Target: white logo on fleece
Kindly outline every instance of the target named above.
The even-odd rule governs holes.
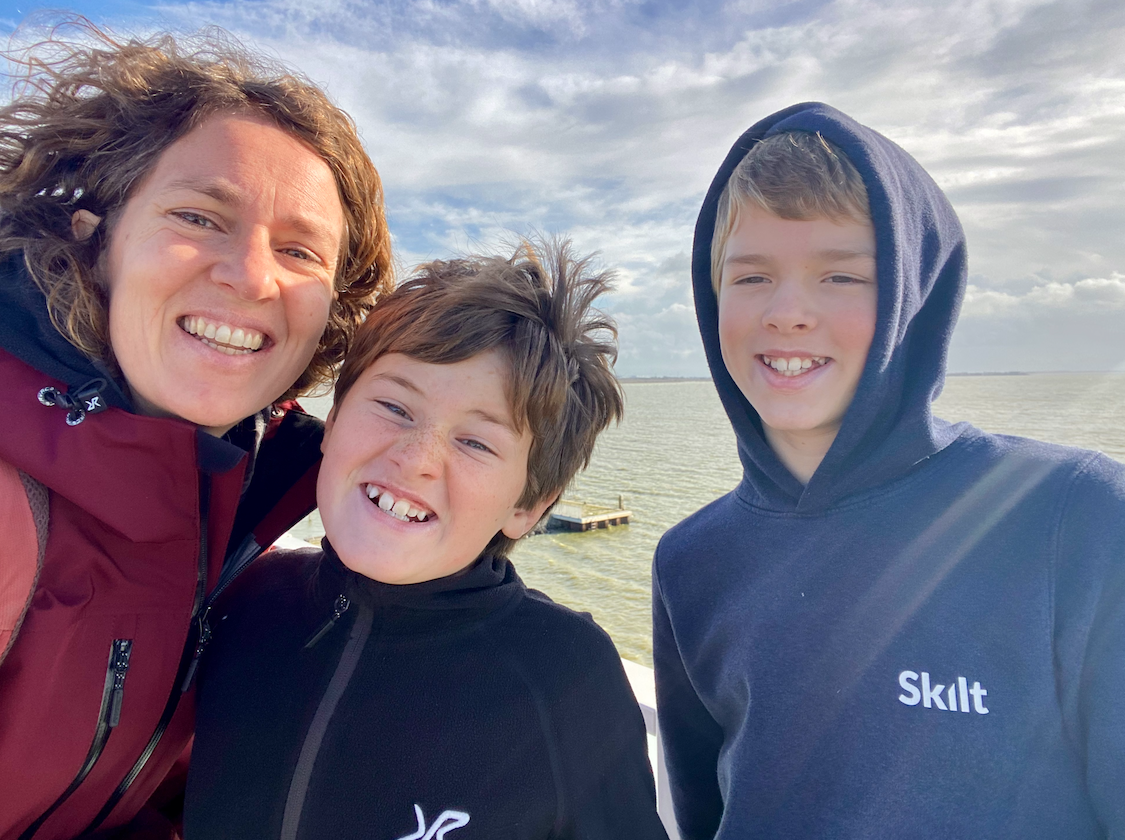
[[[989,693],[983,689],[979,681],[974,681],[970,689],[966,678],[959,676],[947,687],[943,684],[931,684],[930,674],[924,671],[920,674],[911,670],[904,670],[899,674],[898,681],[904,693],[898,696],[899,701],[908,706],[915,706],[921,703],[926,708],[935,708],[946,711],[970,712],[970,694],[972,698],[972,711],[982,715],[989,714],[989,709],[984,706],[983,698]],[[916,683],[921,679],[920,689]]]
[[[422,808],[416,804],[414,806],[416,817],[418,821],[418,827],[416,832],[398,839],[399,840],[442,840],[448,832],[464,826],[471,820],[469,814],[460,811],[446,810],[439,815],[431,826],[427,830]]]

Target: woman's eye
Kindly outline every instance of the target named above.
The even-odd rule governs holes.
[[[766,277],[759,275],[748,275],[746,276],[738,277],[732,280],[732,285],[744,284],[749,285],[768,283],[770,281]]]
[[[313,261],[316,259],[312,253],[300,248],[284,248],[286,249],[281,249],[283,253],[301,260],[308,261]]]
[[[828,278],[828,282],[839,285],[860,284],[867,282],[863,279],[858,277],[846,275],[834,275]]]
[[[173,214],[182,221],[186,222],[187,224],[203,228],[217,228],[215,222],[203,215],[189,211],[178,211]]]

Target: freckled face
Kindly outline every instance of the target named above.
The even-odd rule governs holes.
[[[112,225],[105,265],[108,288],[110,343],[139,411],[151,415],[180,417],[219,435],[244,418],[264,408],[290,388],[309,363],[324,331],[335,296],[334,282],[345,229],[343,210],[331,169],[313,150],[268,122],[249,116],[219,113],[168,147],[144,181],[137,187]]]
[[[401,354],[386,354],[363,372],[330,417],[326,428],[317,491],[319,511],[329,540],[345,565],[360,574],[385,583],[406,584],[446,577],[469,566],[498,532],[518,539],[538,521],[549,501],[527,511],[516,506],[526,484],[531,437],[527,430],[517,433],[505,389],[509,373],[506,361],[492,350],[459,363],[437,365],[418,361]]]
[[[728,240],[719,293],[719,336],[723,359],[733,379],[762,419],[768,437],[781,434],[798,441],[805,436],[834,436],[855,393],[875,331],[877,299],[874,227],[867,221],[816,219],[805,221],[783,219],[753,204],[741,208],[739,222]]]

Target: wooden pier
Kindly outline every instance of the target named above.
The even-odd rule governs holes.
[[[560,500],[550,514],[548,525],[549,530],[584,531],[600,529],[628,523],[632,515],[632,511],[624,509],[621,497],[619,497],[617,508],[597,505],[586,502],[573,500]]]

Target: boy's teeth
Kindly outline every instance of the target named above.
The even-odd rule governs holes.
[[[378,505],[380,509],[401,520],[425,521],[433,514],[423,509],[414,508],[405,498],[396,500],[390,492],[382,489],[375,485],[369,484],[365,487],[366,496]]]
[[[228,325],[209,321],[200,316],[186,316],[181,323],[181,327],[187,332],[195,336],[203,343],[212,348],[231,355],[245,354],[258,350],[264,341],[264,335],[254,330],[232,327]]]
[[[791,376],[822,365],[828,360],[824,357],[773,357],[763,356],[763,361],[774,370],[787,376]]]

